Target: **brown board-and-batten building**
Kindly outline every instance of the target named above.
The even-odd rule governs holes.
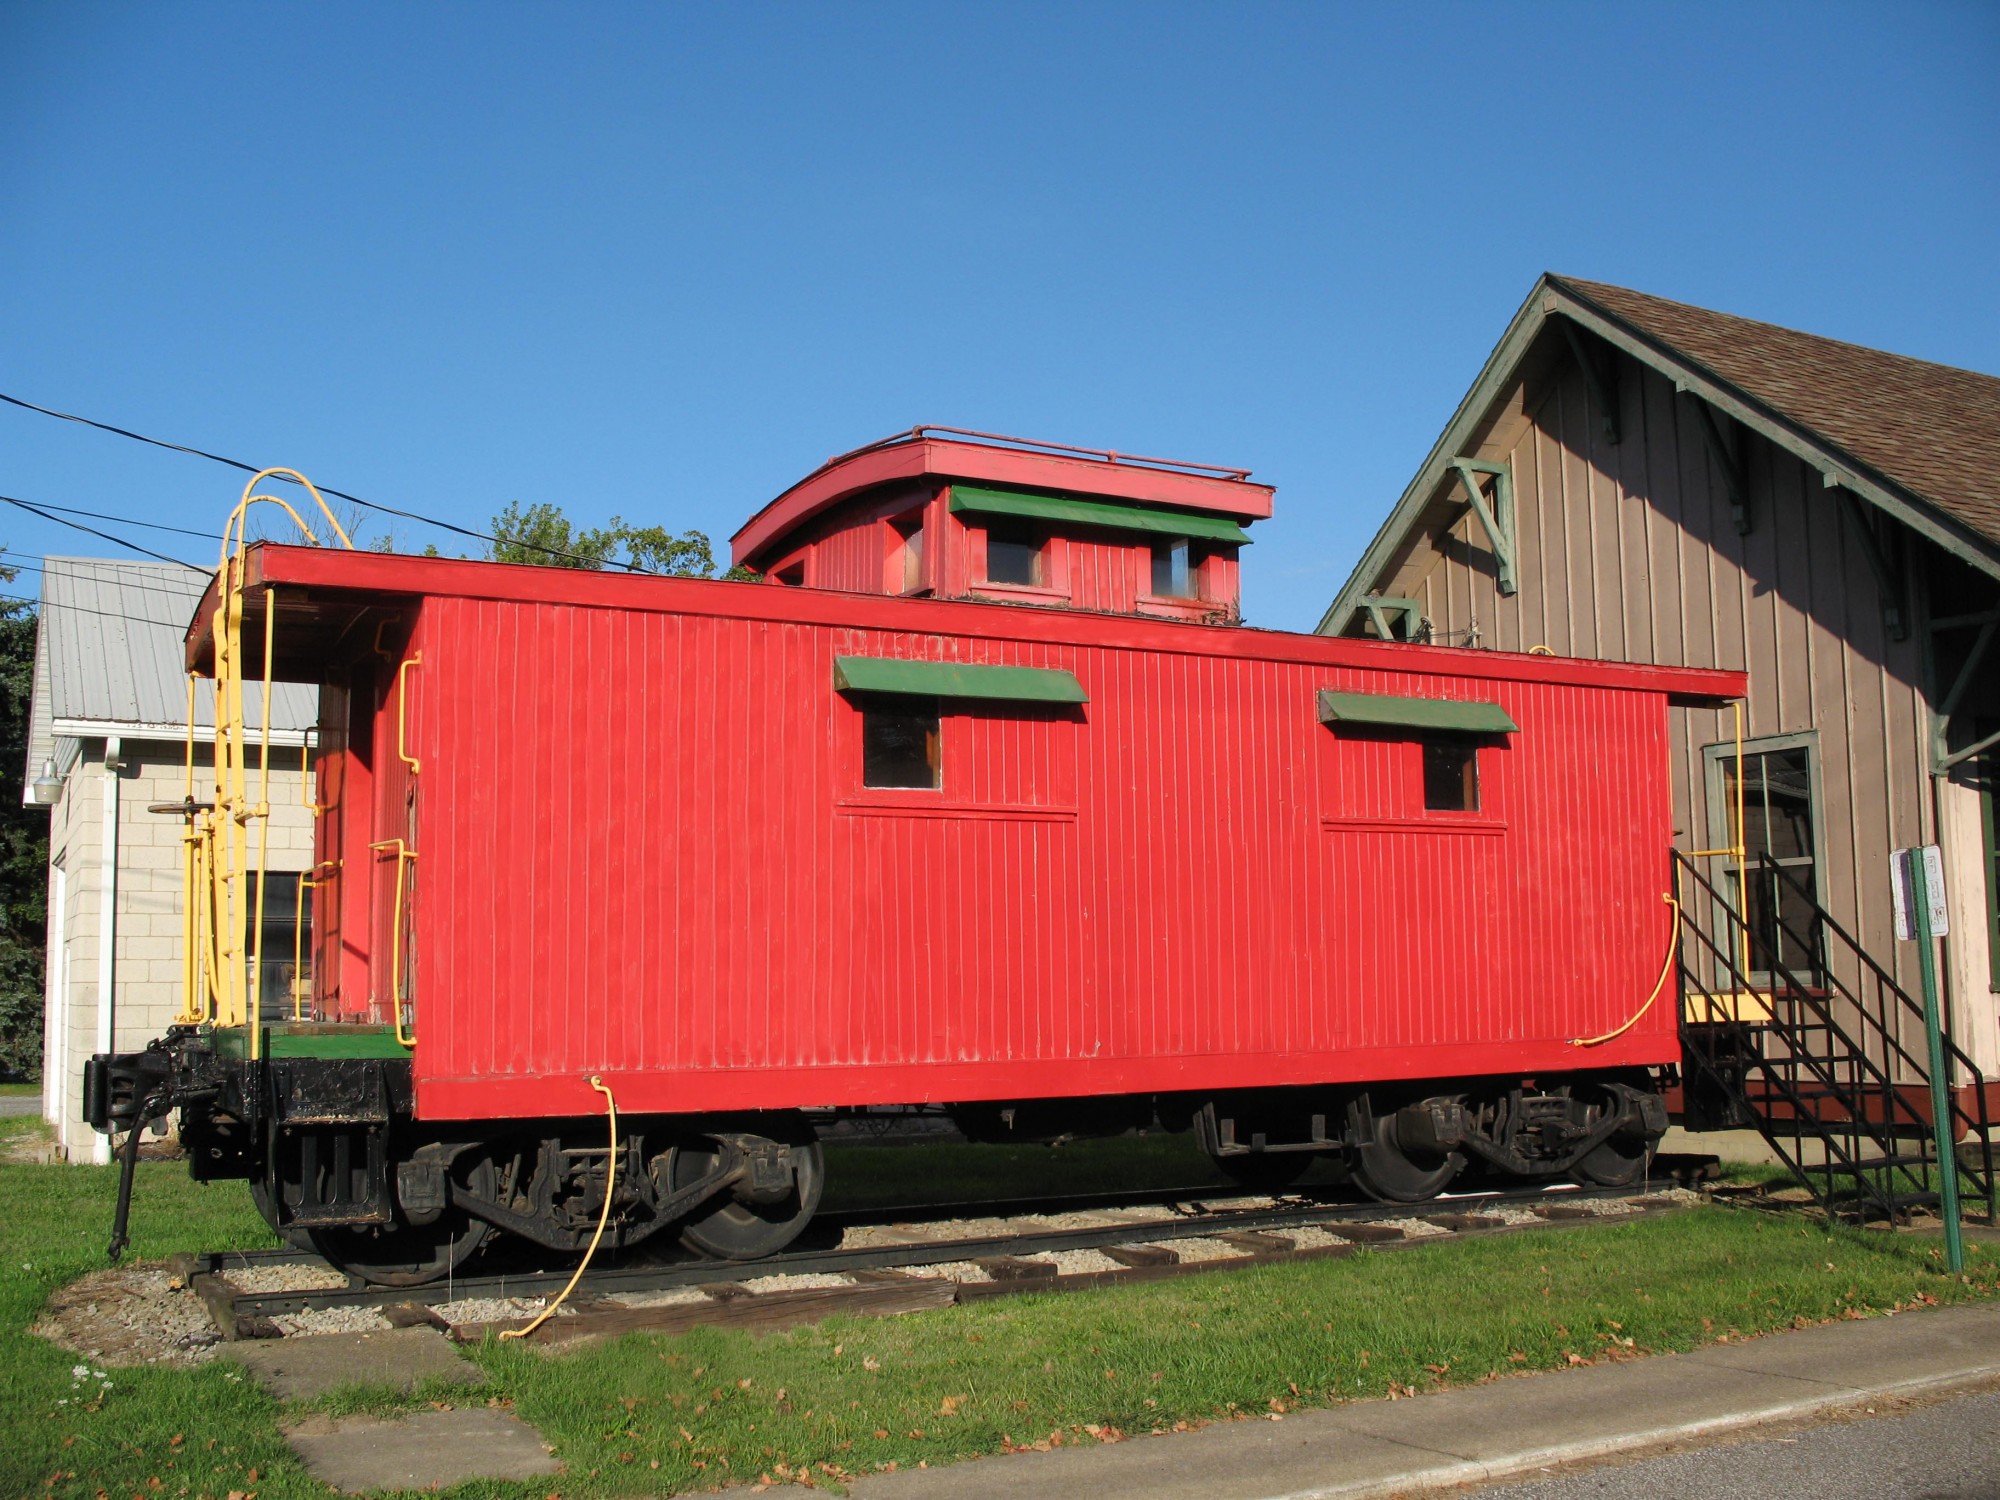
[[[1936,841],[1945,854],[1950,925],[1941,976],[1953,1034],[1989,1079],[2000,1076],[2000,854],[1996,853],[1996,778],[2000,778],[2000,380],[1591,282],[1543,276],[1319,626],[1321,631],[1667,665],[1747,669],[1746,840],[1810,874],[1821,905],[1909,990],[1918,988],[1913,945],[1895,941],[1889,867],[1893,849]],[[1684,851],[1726,846],[1734,728],[1728,713],[1682,708],[1673,725],[1677,842]],[[1577,766],[1578,778],[1618,775],[1616,765]]]

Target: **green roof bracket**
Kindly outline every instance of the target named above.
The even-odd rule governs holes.
[[[1415,641],[1422,618],[1420,601],[1410,597],[1387,596],[1371,593],[1363,597],[1360,603],[1377,637],[1383,640]],[[1401,628],[1400,636],[1393,627],[1399,623]]]
[[[1246,546],[1251,539],[1241,525],[1225,518],[1189,512],[1052,495],[988,489],[954,484],[948,508],[953,514],[988,514],[1020,517],[1116,530],[1134,531]]]
[[[1619,397],[1616,376],[1616,350],[1610,350],[1609,374],[1602,372],[1585,343],[1585,332],[1572,318],[1559,315],[1556,320],[1598,406],[1606,439],[1610,445],[1617,446],[1622,439],[1618,402]]]
[[[1721,473],[1731,508],[1733,523],[1738,534],[1748,534],[1752,526],[1748,497],[1747,477],[1742,452],[1727,441],[1711,404],[1692,392],[1683,392],[1692,399],[1698,414],[1703,438]]]
[[[1515,499],[1509,465],[1460,456],[1451,459],[1451,465],[1467,492],[1470,504],[1489,540],[1495,557],[1498,593],[1505,596],[1517,593]],[[1488,505],[1483,483],[1488,476],[1493,480],[1492,505]]]
[[[1854,491],[1828,482],[1839,497],[1864,557],[1876,580],[1885,624],[1891,638],[1900,641],[1907,637],[1906,593],[1904,585],[1901,548],[1893,558],[1884,542],[1873,515]]]
[[[1498,734],[1518,732],[1518,726],[1506,710],[1496,703],[1410,697],[1323,689],[1318,692],[1318,718],[1323,724],[1378,728],[1401,728],[1463,734]]]
[[[1935,636],[1946,629],[1977,627],[1978,633],[1968,650],[1951,685],[1937,704],[1932,715],[1933,755],[1933,776],[1942,776],[2000,742],[2000,734],[1991,734],[1956,751],[1949,749],[1954,716],[1972,685],[1982,680],[1981,671],[1986,657],[2000,631],[2000,611],[1987,611],[1979,614],[1934,621],[1932,628],[1932,649],[1935,653]]]
[[[1056,669],[852,656],[834,657],[834,684],[836,691],[896,694],[932,697],[1081,705],[1090,701],[1073,672]]]

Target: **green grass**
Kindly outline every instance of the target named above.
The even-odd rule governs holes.
[[[20,1097],[39,1096],[42,1090],[41,1083],[0,1082],[0,1097]]]
[[[706,1329],[673,1338],[644,1335],[549,1354],[494,1342],[469,1351],[491,1380],[482,1391],[428,1388],[413,1398],[353,1387],[316,1404],[322,1412],[389,1411],[434,1401],[508,1402],[555,1444],[570,1472],[537,1485],[471,1484],[453,1492],[461,1500],[530,1500],[674,1493],[811,1467],[822,1484],[889,1465],[933,1464],[1030,1443],[1073,1442],[1406,1391],[1651,1352],[1919,1303],[1993,1296],[2000,1273],[1992,1246],[1976,1245],[1966,1281],[1939,1276],[1936,1239],[1815,1227],[1790,1218],[1714,1208],[1614,1227],[1540,1231],[1081,1294],[1024,1296],[892,1320],[843,1320],[765,1338]],[[24,1333],[48,1292],[101,1263],[113,1182],[109,1168],[0,1166],[0,1495],[258,1495],[260,1500],[324,1496],[277,1437],[281,1409],[227,1365],[110,1371],[111,1388],[71,1378],[75,1358]],[[135,1218],[135,1254],[269,1243],[239,1184],[202,1188],[164,1162],[143,1165]]]

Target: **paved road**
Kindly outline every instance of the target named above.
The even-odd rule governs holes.
[[[41,1112],[42,1102],[39,1096],[0,1096],[0,1117],[31,1115],[37,1115]]]
[[[1887,1398],[1874,1404],[1878,1414],[1795,1429],[1772,1438],[1706,1446],[1549,1479],[1488,1486],[1480,1492],[1498,1500],[1590,1500],[1614,1496],[1624,1500],[1734,1500],[1748,1496],[1810,1496],[1814,1500],[1996,1500],[2000,1495],[2000,1391],[1917,1406]]]

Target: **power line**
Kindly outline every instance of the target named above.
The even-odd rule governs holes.
[[[149,579],[122,572],[109,578],[94,569],[50,568],[44,565],[49,560],[38,554],[0,547],[0,558],[9,559],[0,565],[0,569],[13,572],[22,571],[75,578],[81,576],[96,582],[110,584],[122,592],[126,591],[161,595],[169,599],[186,602],[200,596],[201,586],[186,589],[164,582],[156,574]],[[138,563],[122,559],[76,559],[83,563],[127,569],[136,568]]]
[[[135,441],[212,461],[254,475],[263,471],[257,466],[185,445],[143,435],[121,427],[42,406],[1,392],[0,401],[34,412],[108,432]],[[493,545],[500,545],[502,539],[422,514],[366,500],[345,491],[319,485],[320,492],[381,513],[401,517]],[[653,570],[611,559],[597,559],[515,538],[506,543],[551,557],[565,559],[596,568],[608,562],[629,572],[651,574]]]
[[[206,576],[212,571],[125,540],[112,534],[76,521],[67,520],[37,506],[10,496],[0,495],[0,503],[9,504],[54,523],[96,536],[113,544],[169,564],[176,565]]]
[[[148,529],[172,532],[215,542],[221,539],[219,534],[161,523],[43,502],[37,502],[43,509]]]
[[[39,598],[0,593],[0,605],[24,605],[116,620],[163,629],[163,622],[148,617],[116,611],[96,609],[60,601],[50,601]]]

